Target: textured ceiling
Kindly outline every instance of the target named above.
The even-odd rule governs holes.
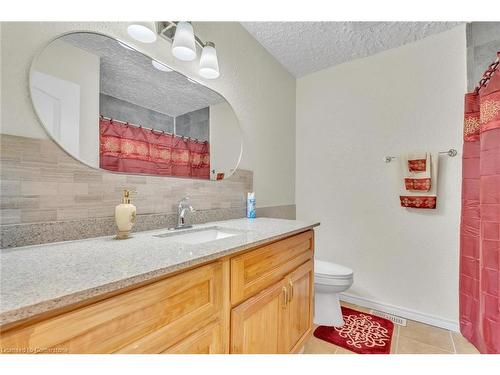
[[[459,22],[242,22],[243,27],[259,42],[295,77],[300,77],[344,62],[374,54],[382,51],[409,43],[433,34],[441,32],[460,24]]]
[[[220,95],[202,85],[190,81],[180,74],[175,72],[163,72],[154,68],[151,63],[151,59],[136,51],[126,49],[113,39],[102,35],[87,33],[74,33],[62,37],[61,39],[77,47],[92,53],[100,57],[100,92],[170,116],[177,116],[224,101]]]

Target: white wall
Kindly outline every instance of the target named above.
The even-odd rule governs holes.
[[[396,155],[413,150],[443,151],[453,147],[460,151],[462,143],[463,95],[466,90],[466,60],[465,25],[399,48],[317,72],[297,80],[296,115],[297,164],[296,189],[297,218],[322,221],[316,236],[317,258],[347,265],[354,270],[354,286],[347,292],[353,296],[394,307],[410,316],[417,316],[443,326],[455,327],[458,320],[458,248],[461,178],[461,158],[441,157],[438,187],[438,209],[425,211],[411,211],[401,208],[398,200],[397,163],[387,164],[382,160],[385,155]]]
[[[72,82],[78,85],[80,89],[80,111],[79,134],[79,159],[83,161],[87,164],[95,167],[99,167],[99,105],[100,61],[99,57],[84,50],[73,46],[61,40],[57,40],[44,50],[37,60],[35,70],[64,80]]]
[[[202,39],[214,41],[217,46],[221,75],[217,80],[205,81],[206,85],[221,93],[232,105],[240,122],[244,139],[243,159],[239,167],[254,170],[254,188],[256,192],[258,207],[294,204],[295,195],[295,80],[239,23],[225,22],[194,22],[196,32]],[[28,88],[28,73],[32,59],[50,40],[66,32],[74,30],[98,31],[125,41],[140,50],[198,81],[203,81],[197,74],[197,61],[186,63],[174,59],[170,51],[170,44],[163,39],[151,44],[142,44],[131,39],[126,32],[127,23],[94,22],[80,23],[64,23],[52,22],[44,23],[2,23],[2,62],[1,67],[3,92],[9,92],[8,96],[2,94],[2,132],[21,136],[42,138],[46,136],[33,111]]]
[[[225,173],[225,176],[230,176],[234,171],[234,167],[237,165],[241,155],[242,141],[241,129],[237,125],[238,121],[232,109],[227,102],[222,102],[215,105],[210,106],[209,113],[210,135],[210,169],[216,171],[216,173]],[[211,175],[212,179],[215,176]]]

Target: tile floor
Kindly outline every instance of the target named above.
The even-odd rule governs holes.
[[[391,354],[479,354],[476,348],[458,333],[435,327],[414,321],[408,320],[405,327],[395,324],[391,347]],[[343,348],[329,343],[312,336],[305,345],[304,350],[304,354],[357,354]],[[369,312],[369,309],[348,303],[342,302],[343,306],[349,307],[360,311]]]

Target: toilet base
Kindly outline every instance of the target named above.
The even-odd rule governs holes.
[[[318,325],[341,327],[345,324],[342,314],[339,297],[339,293],[321,293],[315,292],[315,308],[314,323]]]

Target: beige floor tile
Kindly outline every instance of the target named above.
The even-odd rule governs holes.
[[[325,341],[312,336],[305,345],[303,354],[335,354],[338,348],[337,346],[329,343]]]
[[[425,343],[420,342],[404,336],[399,335],[396,354],[453,354],[453,353],[445,351],[441,349]]]
[[[452,339],[454,343],[457,355],[458,354],[480,354],[478,350],[465,338],[459,333],[455,332],[451,332]]]
[[[394,325],[393,333],[392,337],[390,353],[392,354],[396,353],[397,349],[397,345],[399,333],[400,326],[395,324]]]
[[[354,352],[353,352],[342,347],[338,347],[338,348],[335,354],[358,354]]]
[[[449,331],[414,321],[408,320],[406,327],[400,327],[399,332],[399,341],[403,338],[408,338],[440,349],[447,352],[455,352]]]

